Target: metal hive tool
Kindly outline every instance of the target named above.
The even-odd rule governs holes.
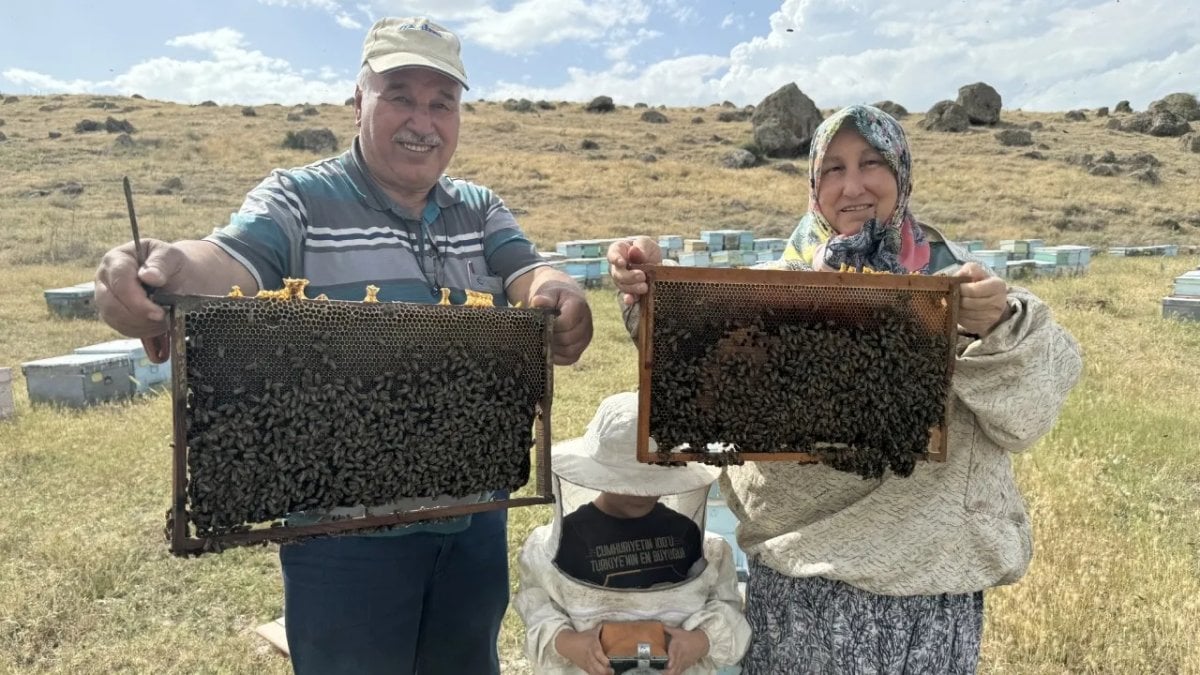
[[[822,461],[836,452],[853,453],[857,448],[889,445],[894,453],[899,445],[878,430],[865,428],[860,421],[873,415],[913,426],[900,435],[920,451],[903,454],[904,462],[946,459],[946,413],[954,362],[960,278],[937,276],[813,272],[642,265],[650,288],[641,305],[639,328],[639,461],[661,463],[696,461],[719,464],[747,461]],[[921,416],[910,407],[923,401]],[[652,436],[657,443],[657,453],[649,450]]]
[[[193,296],[155,296],[169,310],[174,424],[173,496],[166,532],[176,555],[196,554],[235,546],[351,532],[478,512],[552,502],[549,450],[553,365],[550,349],[553,310]],[[485,492],[514,491],[529,482],[531,445],[536,454],[533,496],[403,510],[374,515],[343,516],[310,524],[280,526],[289,514],[336,507],[377,506],[409,499],[460,498]]]

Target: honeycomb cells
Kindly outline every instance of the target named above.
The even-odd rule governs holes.
[[[183,305],[186,357],[188,511],[197,536],[206,537],[239,531],[295,512],[387,504],[405,498],[461,497],[497,490],[515,490],[528,482],[537,408],[549,402],[548,314],[541,310],[447,307],[399,303],[310,302],[221,298]]]
[[[931,429],[943,425],[951,370],[949,331],[953,329],[946,292],[908,288],[825,286],[667,281],[654,282],[650,434],[658,442],[660,460],[669,460],[672,452],[707,452],[707,464],[740,463],[740,453],[809,453],[837,469],[877,478],[888,470],[905,477],[915,469],[915,459],[929,448]],[[719,445],[732,452],[711,452]]]

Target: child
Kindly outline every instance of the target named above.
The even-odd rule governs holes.
[[[660,622],[668,639],[666,673],[670,675],[716,673],[718,666],[736,664],[749,644],[750,629],[742,614],[732,550],[721,537],[703,534],[703,517],[708,489],[720,470],[697,464],[680,467],[662,467],[636,462],[637,394],[631,392],[612,395],[601,403],[584,436],[554,446],[552,453],[557,503],[555,522],[536,529],[525,543],[520,558],[520,586],[513,605],[526,624],[526,653],[537,674],[614,673],[600,640],[603,625],[637,621]]]

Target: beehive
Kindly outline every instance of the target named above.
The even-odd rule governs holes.
[[[152,388],[169,385],[170,377],[170,360],[160,364],[150,362],[140,339],[121,339],[77,348],[73,352],[77,354],[117,354],[127,357],[132,365],[130,374],[136,393],[148,393]]]
[[[36,403],[51,403],[77,408],[83,408],[97,403],[125,399],[131,397],[135,390],[131,377],[132,365],[128,356],[117,354],[69,354],[29,362],[22,364],[22,371],[26,379],[30,401]]]
[[[168,536],[175,554],[193,554],[232,546],[354,531],[550,501],[548,446],[553,372],[550,348],[553,314],[550,310],[384,303],[163,296],[157,299],[170,308],[174,406],[173,504],[168,521]],[[281,520],[294,514],[345,507],[403,504],[421,500],[420,506],[295,526]],[[485,496],[513,492],[530,480],[530,448],[538,454],[534,496],[488,500]],[[483,500],[440,507],[437,498],[472,501],[472,495],[484,495]]]
[[[914,458],[945,459],[945,416],[953,356],[960,277],[710,269],[644,266],[651,289],[642,302],[639,329],[640,379],[639,460],[650,462],[704,461],[716,464],[749,460],[823,461],[878,476],[887,467],[903,475],[912,470]],[[649,438],[654,437],[659,452],[650,454]]]
[[[12,417],[15,413],[15,405],[12,384],[12,368],[0,368],[0,420],[6,419]]]
[[[1193,270],[1185,273],[1176,278],[1174,282],[1174,296],[1191,298],[1200,297],[1200,270]]]
[[[94,318],[98,315],[94,302],[95,291],[93,282],[86,282],[75,286],[45,290],[43,294],[50,312],[55,315],[64,318]]]
[[[1175,318],[1186,321],[1200,321],[1200,297],[1164,297],[1162,300],[1162,313],[1164,318]]]

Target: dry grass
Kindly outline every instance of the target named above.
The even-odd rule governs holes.
[[[1031,282],[1085,347],[1087,371],[1054,432],[1015,462],[1035,526],[1037,553],[1029,575],[1017,585],[989,592],[983,671],[991,673],[1200,673],[1200,465],[1194,458],[1200,431],[1200,325],[1163,321],[1157,304],[1173,278],[1199,259],[1100,259],[1086,278]],[[72,413],[28,404],[17,373],[18,418],[0,425],[0,672],[284,673],[289,669],[250,631],[282,610],[278,563],[272,549],[237,550],[194,560],[171,559],[160,536],[168,491],[169,401],[164,396]],[[238,108],[203,108],[117,98],[142,146],[114,151],[112,134],[72,134],[75,122],[114,113],[86,108],[88,97],[27,98],[0,108],[9,140],[0,144],[0,365],[10,366],[114,336],[97,322],[50,320],[40,290],[87,280],[100,252],[128,237],[119,177],[132,177],[144,234],[168,239],[198,236],[223,223],[246,191],[272,167],[299,165],[315,157],[278,147],[287,129],[327,125],[345,142],[353,132],[349,109],[331,105],[302,122],[286,122],[287,107],[260,106],[257,118],[242,117]],[[506,112],[491,103],[464,115],[463,141],[453,171],[497,189],[539,243],[636,232],[691,233],[712,226],[751,226],[763,236],[787,234],[807,200],[805,179],[764,167],[736,173],[716,167],[721,155],[749,140],[749,124],[715,122],[717,108],[666,111],[670,125],[638,122],[639,110],[587,116],[577,104],[531,116]],[[1158,232],[1145,224],[1200,212],[1200,155],[1184,155],[1171,140],[1112,133],[1097,122],[1069,123],[1056,116],[1006,112],[1010,122],[1043,121],[1047,160],[1030,160],[998,145],[986,130],[957,136],[924,133],[910,124],[917,159],[918,214],[958,235],[990,240],[1026,235],[1077,243],[1200,242],[1200,231]],[[578,435],[603,396],[635,384],[634,348],[623,334],[610,292],[592,293],[598,335],[579,365],[556,370],[555,436]],[[1125,178],[1095,178],[1062,161],[1069,154],[1110,150],[1122,155],[1148,150],[1164,162],[1162,186],[1151,188]],[[506,672],[525,672],[519,623],[510,611],[501,640]],[[510,552],[515,553],[530,530],[550,517],[547,507],[510,513]],[[175,195],[153,195],[154,188],[170,176],[181,176],[185,188]],[[1052,222],[1099,223],[1099,229],[1064,234]],[[54,186],[71,181],[83,183],[83,194],[68,197]],[[600,150],[580,151],[584,137],[598,141]],[[635,158],[648,150],[659,157],[653,164]]]

